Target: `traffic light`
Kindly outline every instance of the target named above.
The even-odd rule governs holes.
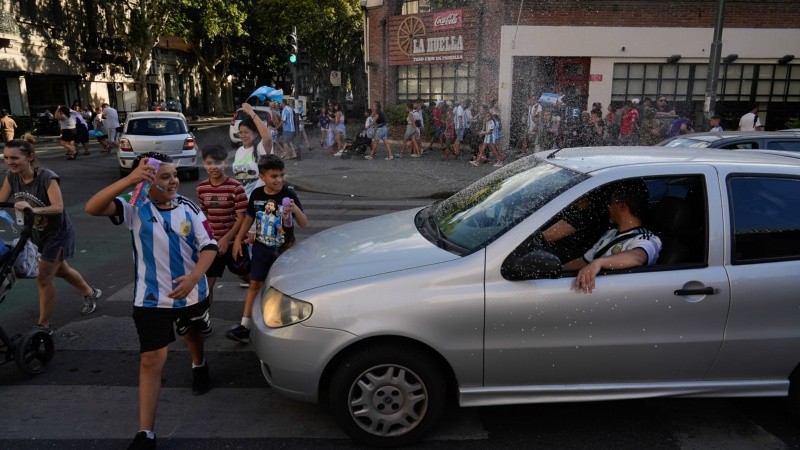
[[[298,56],[298,41],[296,31],[294,31],[288,36],[289,50],[289,62],[293,64],[297,62]]]

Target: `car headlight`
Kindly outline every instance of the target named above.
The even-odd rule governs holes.
[[[296,299],[284,294],[276,289],[270,287],[266,292],[262,300],[262,312],[264,323],[268,328],[278,328],[283,327],[304,321],[310,317],[314,307],[309,303]]]

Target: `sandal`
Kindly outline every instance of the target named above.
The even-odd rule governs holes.
[[[67,156],[67,159],[70,160],[76,160],[77,158],[77,154],[71,154]]]

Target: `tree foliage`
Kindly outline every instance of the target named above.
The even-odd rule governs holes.
[[[247,34],[243,26],[247,17],[245,2],[232,2],[224,0],[179,0],[180,6],[167,30],[190,43],[200,70],[207,78],[207,87],[213,102],[212,108],[217,114],[223,111],[221,92],[226,82],[232,55],[232,48],[238,44],[241,37]]]
[[[329,77],[332,70],[342,70],[343,83],[348,83],[354,70],[359,70],[363,57],[362,45],[363,39],[363,21],[359,0],[293,0],[288,2],[272,0],[254,0],[247,23],[250,38],[245,42],[248,51],[237,75],[246,79],[257,79],[257,84],[272,84],[282,88],[289,78],[292,69],[288,61],[287,36],[292,32],[293,26],[297,28],[300,53],[308,55],[307,75],[312,86],[330,87]],[[329,96],[329,92],[323,94]]]
[[[127,49],[134,67],[134,79],[138,94],[137,109],[146,111],[147,105],[146,91],[147,81],[147,74],[152,62],[152,50],[165,31],[170,19],[177,10],[177,5],[174,1],[166,0],[130,0],[123,2],[116,0],[98,0],[98,6],[104,10],[110,33],[126,37]]]

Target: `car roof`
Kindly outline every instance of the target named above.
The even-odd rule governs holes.
[[[669,164],[703,164],[714,165],[737,164],[770,165],[800,165],[800,155],[796,152],[779,152],[759,150],[755,151],[741,150],[734,151],[717,149],[672,147],[648,147],[608,146],[606,147],[591,147],[565,148],[554,152],[539,152],[534,155],[538,158],[579,172],[588,173],[615,167],[638,165]]]
[[[798,137],[800,137],[800,133],[786,130],[788,131],[733,131],[711,132],[703,132],[691,133],[675,136],[669,140],[680,139],[691,139],[711,142],[725,138],[745,138],[749,137],[762,138],[785,138],[794,134]]]
[[[149,118],[166,118],[183,119],[185,122],[185,118],[183,114],[179,112],[165,111],[142,111],[140,112],[132,112],[127,114],[126,120],[134,119]]]

